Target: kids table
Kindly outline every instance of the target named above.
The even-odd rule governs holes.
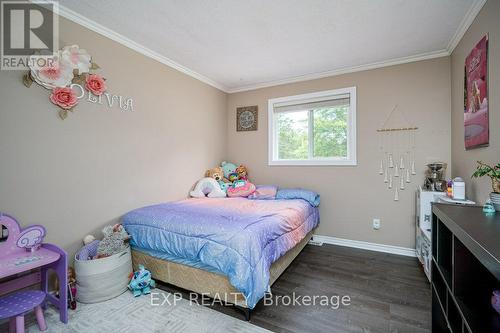
[[[16,220],[12,217],[8,215],[0,213],[0,225],[5,226],[8,230],[8,235],[7,239],[0,242],[0,296],[19,289],[39,283],[42,291],[46,292],[46,297],[44,303],[45,308],[48,301],[59,309],[60,319],[63,323],[67,323],[68,319],[67,306],[67,255],[65,251],[59,247],[52,244],[42,243],[45,233],[44,227],[39,225],[34,225],[22,230]],[[48,274],[50,269],[54,270],[57,275],[59,283],[59,297],[50,294],[48,288]]]

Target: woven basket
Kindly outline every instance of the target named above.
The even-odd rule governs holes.
[[[105,258],[90,260],[79,260],[79,253],[75,258],[75,269],[77,284],[77,300],[82,303],[95,303],[104,301],[115,297],[123,293],[127,290],[129,279],[129,275],[132,271],[132,264],[130,247],[124,251]]]

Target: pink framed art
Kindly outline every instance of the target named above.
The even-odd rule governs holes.
[[[464,86],[464,137],[465,149],[470,149],[489,145],[489,114],[488,105],[488,34],[480,40],[465,59]]]

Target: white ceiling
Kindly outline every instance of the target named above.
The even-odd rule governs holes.
[[[441,56],[449,54],[486,0],[150,0],[146,1],[130,0],[61,0],[61,14],[96,31],[227,92],[232,92],[332,75],[340,73]]]

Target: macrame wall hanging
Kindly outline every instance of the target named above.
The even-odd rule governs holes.
[[[412,176],[416,175],[415,164],[415,134],[418,128],[411,124],[396,104],[380,129],[377,129],[379,137],[380,162],[379,173],[383,178],[383,182],[388,189],[394,191],[394,201],[399,201],[399,191],[404,190],[406,185],[412,182]],[[395,128],[394,123],[400,124]]]

